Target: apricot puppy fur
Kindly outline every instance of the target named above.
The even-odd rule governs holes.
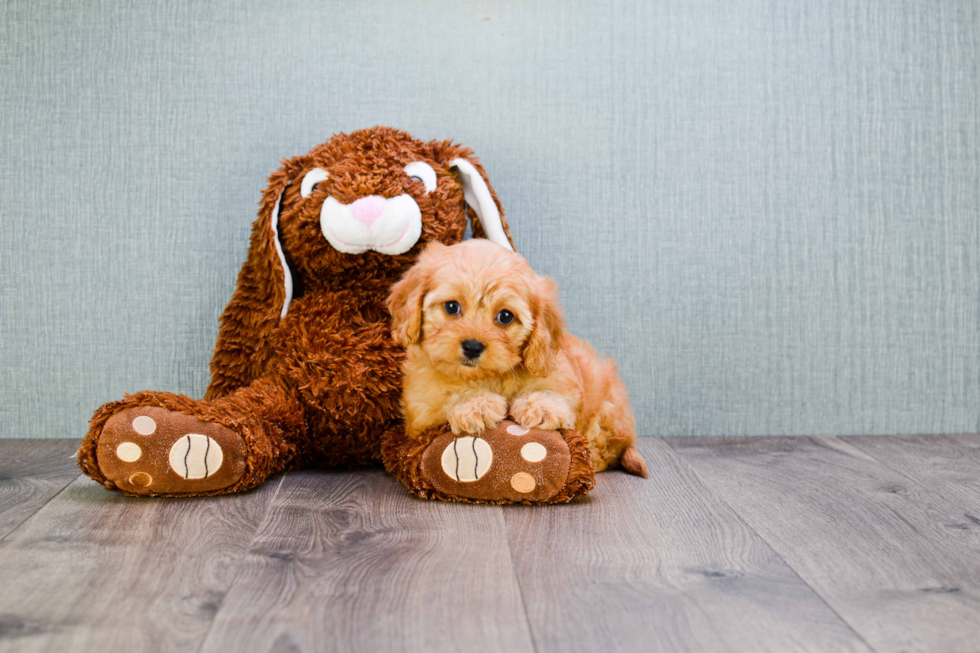
[[[472,239],[449,247],[437,242],[429,243],[417,262],[393,288],[387,302],[393,318],[393,336],[405,347],[403,408],[409,438],[439,424],[448,423],[455,434],[478,434],[508,416],[523,427],[553,430],[569,428],[578,430],[589,442],[596,472],[620,465],[628,472],[647,477],[647,467],[635,446],[635,425],[626,391],[611,360],[597,354],[589,344],[565,332],[554,281],[536,274],[523,257],[487,240]]]

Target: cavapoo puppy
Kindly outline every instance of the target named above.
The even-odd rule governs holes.
[[[557,300],[557,288],[550,279],[535,274],[523,257],[487,240],[472,239],[449,247],[434,241],[424,251],[417,262],[393,288],[387,302],[393,318],[393,335],[405,348],[403,407],[408,437],[414,437],[426,429],[447,422],[455,434],[478,434],[508,416],[525,428],[577,429],[590,443],[594,469],[601,471],[619,464],[628,472],[647,477],[647,468],[635,446],[635,426],[626,391],[611,360],[597,354],[590,345],[567,333]]]

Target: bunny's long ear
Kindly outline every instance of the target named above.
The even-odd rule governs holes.
[[[253,225],[248,256],[240,271],[233,296],[221,316],[217,343],[211,363],[211,382],[205,395],[208,400],[220,398],[253,381],[263,370],[270,354],[269,335],[287,313],[293,292],[293,279],[279,239],[279,219],[287,190],[302,167],[294,160],[284,162],[284,166],[270,177],[269,184],[263,195],[258,216]]]
[[[454,177],[458,180],[462,188],[467,209],[467,214],[471,220],[473,236],[490,239],[513,252],[514,248],[502,207],[482,167],[470,149],[447,140],[445,141],[431,141],[429,145],[433,158],[449,168]]]
[[[514,250],[507,225],[503,218],[503,211],[482,170],[465,158],[460,157],[452,160],[450,165],[457,171],[464,193],[466,203],[477,216],[473,221],[473,230],[474,236],[486,238],[512,251]]]

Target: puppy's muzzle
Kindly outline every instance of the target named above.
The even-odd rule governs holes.
[[[478,359],[485,349],[485,345],[479,341],[470,339],[462,342],[461,345],[462,352],[467,359],[472,360]]]

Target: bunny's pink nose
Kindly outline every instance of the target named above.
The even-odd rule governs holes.
[[[383,214],[387,204],[384,198],[377,196],[370,196],[359,199],[349,206],[354,217],[364,224],[369,227]]]

